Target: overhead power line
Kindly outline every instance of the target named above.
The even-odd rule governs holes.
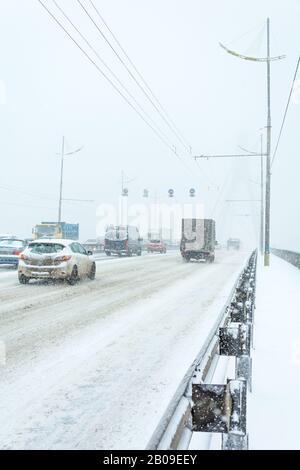
[[[35,198],[41,198],[50,200],[54,200],[57,198],[56,197],[48,195],[37,193],[33,193],[24,189],[15,187],[14,186],[0,185],[0,190],[2,190],[10,192],[14,192],[14,193],[32,197]]]
[[[57,2],[56,0],[52,0],[57,8],[68,22],[75,30],[81,38],[88,46],[100,61],[111,74],[117,82],[133,101],[149,120],[159,133],[169,142],[168,136],[164,133],[154,121],[151,117],[144,109],[129,90],[126,87],[105,61],[102,58],[98,52],[83,34]],[[168,145],[172,145],[170,141]]]
[[[209,185],[214,186],[218,189],[219,187],[219,185],[209,177],[206,171],[204,171],[203,167],[201,167],[198,161],[194,159],[195,162],[199,170],[203,175],[206,181]]]
[[[271,167],[273,165],[277,152],[281,138],[283,130],[287,115],[294,87],[300,63],[300,55],[297,62],[296,69],[294,75],[293,80],[288,99],[284,114],[283,119],[280,130],[276,145],[272,159]]]
[[[31,198],[38,199],[57,200],[56,196],[50,196],[50,195],[37,192],[32,192],[29,190],[12,186],[2,185],[0,185],[0,190],[4,190],[5,191],[30,197]],[[72,198],[74,199],[64,199],[65,202],[74,206],[75,202],[94,202],[90,200],[82,200],[76,199]]]
[[[131,77],[142,92],[147,98],[156,110],[162,119],[172,132],[186,149],[186,150],[190,152],[190,147],[186,145],[182,138],[169,122],[168,120],[160,110],[156,104],[151,97],[137,79],[123,59],[107,37],[103,32],[97,23],[89,12],[83,4],[81,0],[77,0],[78,3],[94,25],[102,37],[112,50]],[[98,11],[94,5],[93,3],[94,11]]]
[[[63,25],[41,0],[37,0],[40,4],[47,12],[55,22],[64,32],[91,63],[98,71],[110,84],[115,90],[125,101],[139,116],[146,124],[150,128],[169,150],[176,155],[176,157],[184,163],[182,159],[178,154],[175,148],[172,147],[147,120],[142,114],[129,100],[119,89],[115,84],[91,57],[68,31]]]
[[[178,152],[175,145],[170,145],[167,141],[147,120],[142,114],[119,89],[116,85],[107,75],[79,43],[57,18],[53,12],[40,0],[37,0],[53,20],[63,31],[89,61],[97,70],[109,83],[114,89],[124,100],[138,115],[144,122],[154,133],[160,140],[177,158],[184,166],[187,171],[194,176],[194,172],[192,170],[187,164],[186,162]]]
[[[44,209],[51,210],[55,211],[56,209],[52,207],[38,206],[33,205],[25,204],[19,202],[15,203],[3,201],[0,201],[0,204],[5,205],[21,207],[27,207],[37,209]]]
[[[192,148],[190,144],[186,139],[182,133],[178,128],[158,98],[149,85],[128,54],[116,36],[108,25],[103,16],[92,0],[88,0],[101,20],[125,56],[130,64],[145,86],[157,103],[169,121],[177,132],[181,137],[191,152]]]

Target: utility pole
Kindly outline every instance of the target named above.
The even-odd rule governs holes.
[[[65,140],[65,138],[63,135],[62,142],[61,161],[61,165],[60,184],[60,189],[59,202],[58,219],[58,223],[62,222],[61,221],[62,204],[62,200],[63,182],[63,178],[64,160]]]
[[[263,153],[263,135],[262,130],[266,128],[265,126],[264,128],[260,128],[260,149],[261,153],[260,160],[260,183],[254,182],[256,184],[260,185],[260,194],[261,192],[260,199],[261,204],[260,225],[260,251],[263,256],[264,252],[264,172],[263,168],[264,166],[264,162],[263,157],[267,155]],[[242,147],[239,147],[244,151],[250,152],[248,150]],[[255,152],[251,152],[249,153],[253,153]]]
[[[263,157],[268,154],[263,153],[262,140],[262,134],[261,137],[261,152],[259,153],[251,152],[243,148],[241,149],[248,153],[240,154],[231,154],[209,155],[194,156],[195,160],[199,159],[220,158],[235,158],[256,157],[260,157],[261,165],[261,199],[256,201],[252,200],[226,200],[226,202],[261,202],[261,212],[260,235],[259,237],[260,241],[260,247],[263,254],[263,239],[264,225],[263,190]]]
[[[244,199],[228,199],[224,202],[230,203],[234,203],[253,202],[259,202],[261,206],[261,214],[260,227],[259,240],[261,253],[263,254],[263,240],[264,226],[263,221],[264,217],[263,210],[263,199],[261,196],[261,199],[248,199],[250,200]]]
[[[266,186],[265,219],[265,244],[264,265],[269,267],[270,263],[270,214],[271,192],[271,101],[270,78],[270,21],[268,17],[267,22],[267,95],[268,105],[267,128],[267,148],[266,171]]]
[[[269,267],[270,261],[270,212],[271,190],[271,85],[271,74],[270,65],[271,61],[280,60],[286,57],[284,55],[271,57],[270,52],[270,19],[267,17],[267,57],[252,57],[243,55],[229,49],[220,43],[220,45],[227,53],[244,60],[258,62],[265,62],[267,66],[267,131],[266,174],[266,184],[265,207],[265,232],[264,255],[264,265]]]
[[[123,223],[123,212],[124,194],[124,172],[122,169],[121,174],[121,189],[120,210],[120,225],[124,224]]]
[[[124,196],[128,196],[128,188],[125,188],[125,183],[126,185],[136,180],[136,178],[133,178],[125,180],[125,173],[123,169],[121,172],[121,195]]]
[[[121,174],[121,193],[123,196],[124,186],[124,172],[122,169]]]
[[[260,233],[260,247],[261,252],[262,256],[264,253],[264,182],[263,161],[263,136],[261,132],[261,157],[260,161],[261,167],[260,183],[261,191],[261,212]]]
[[[62,210],[63,192],[63,182],[64,162],[64,157],[72,155],[81,151],[83,147],[81,147],[71,152],[65,153],[65,138],[63,135],[62,142],[62,149],[60,154],[58,154],[61,158],[61,162],[60,183],[59,201],[58,216],[58,223],[62,222],[61,221]]]
[[[134,181],[137,178],[125,179],[125,173],[123,169],[121,172],[121,190],[120,209],[120,217],[121,221],[120,224],[124,224],[124,219],[123,221],[124,215],[124,209],[123,205],[125,202],[129,194],[128,189],[125,185],[126,183],[126,185]]]

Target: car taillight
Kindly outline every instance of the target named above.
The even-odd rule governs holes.
[[[17,249],[13,251],[13,255],[15,255],[19,256],[21,252],[21,251]]]
[[[54,259],[55,264],[57,264],[68,261],[72,258],[71,257],[70,255],[63,255],[65,256],[58,257]]]

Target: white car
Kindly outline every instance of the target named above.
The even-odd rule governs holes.
[[[79,243],[73,240],[53,239],[38,239],[29,243],[28,247],[22,252],[19,259],[18,274],[20,284],[27,284],[30,279],[65,279],[69,284],[74,285],[80,278],[87,277],[92,280],[95,279],[96,270],[96,266],[92,253],[88,251]]]

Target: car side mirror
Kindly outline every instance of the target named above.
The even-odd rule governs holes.
[[[93,255],[93,252],[91,251],[87,251],[87,255],[89,256]]]

